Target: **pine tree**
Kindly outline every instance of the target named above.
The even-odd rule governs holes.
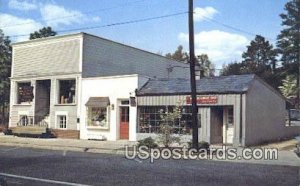
[[[283,66],[287,75],[297,75],[297,87],[299,87],[300,69],[300,0],[291,0],[285,4],[284,8],[285,12],[279,15],[282,19],[282,24],[283,28],[277,39],[277,45],[281,54],[281,58]],[[299,108],[299,90],[298,88],[297,99],[297,105]]]
[[[272,70],[272,72],[275,72],[277,59],[276,61],[277,52],[269,42],[264,37],[257,35],[254,40],[253,39],[248,47],[247,45],[247,51],[242,54],[243,59],[242,63],[244,63],[246,72],[258,74],[258,75],[263,73],[266,71]]]
[[[2,121],[7,118],[7,111],[9,107],[10,84],[10,80],[9,78],[11,74],[11,55],[12,53],[10,44],[11,42],[8,37],[4,35],[3,31],[0,28],[0,106],[0,110]]]

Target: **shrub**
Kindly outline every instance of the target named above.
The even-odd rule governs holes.
[[[165,147],[169,147],[171,144],[175,142],[180,143],[180,138],[175,136],[173,132],[173,124],[177,122],[182,116],[181,112],[181,108],[178,103],[174,108],[173,112],[162,112],[160,113],[160,117],[162,121],[160,124],[160,127],[159,140]]]
[[[154,148],[158,147],[157,143],[155,143],[155,141],[152,137],[148,137],[144,139],[138,141],[138,147],[142,146],[146,146],[150,148]]]

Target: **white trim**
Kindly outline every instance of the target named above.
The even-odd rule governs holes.
[[[55,129],[67,130],[68,128],[68,120],[69,122],[68,112],[66,111],[56,111],[55,114]],[[60,128],[59,125],[58,120],[58,116],[66,116],[66,128]]]
[[[36,46],[40,45],[47,44],[57,43],[63,41],[68,41],[77,40],[83,37],[83,33],[77,33],[75,34],[70,34],[54,36],[43,38],[36,39],[24,41],[22,42],[12,43],[12,45],[14,48],[18,48],[27,47]]]
[[[79,64],[78,62],[79,66],[79,72],[82,72],[83,60],[83,43],[84,37],[81,37],[79,41],[80,42],[79,49]]]
[[[71,78],[56,78],[56,91],[55,91],[56,93],[54,97],[55,100],[54,105],[57,106],[76,106],[78,102],[77,97],[78,97],[77,93],[78,95],[78,77],[75,77]],[[59,97],[59,93],[60,83],[59,81],[63,81],[65,80],[75,80],[75,96],[74,101],[76,102],[72,103],[62,103],[64,104],[59,103],[60,101],[58,95]]]
[[[90,129],[105,130],[110,131],[111,126],[110,128],[111,121],[110,123],[111,111],[110,113],[111,108],[112,107],[108,106],[106,108],[106,119],[107,117],[106,123],[106,127],[98,126],[89,126],[88,124],[89,114],[89,110],[90,112],[89,108],[105,108],[103,107],[87,107],[86,105],[86,112],[85,125],[86,129]]]
[[[37,76],[29,75],[25,77],[26,76],[11,77],[10,79],[17,81],[23,81],[28,79],[33,80],[41,80],[52,79],[53,77],[56,78],[70,78],[75,76],[78,77],[82,74],[78,72],[71,72],[73,73],[59,74],[49,74],[41,75]]]
[[[108,76],[94,77],[82,78],[82,80],[95,80],[104,79],[119,78],[124,78],[133,77],[137,77],[140,75],[136,74],[131,74],[127,75],[122,75]]]

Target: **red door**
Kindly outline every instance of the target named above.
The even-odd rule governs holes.
[[[129,107],[120,107],[120,139],[129,139]]]

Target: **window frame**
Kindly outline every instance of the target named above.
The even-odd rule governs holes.
[[[62,130],[66,130],[68,125],[68,119],[67,115],[59,114],[60,115],[56,115],[57,123],[58,127],[57,128]],[[65,117],[65,121],[64,119],[62,120],[61,121],[61,117]],[[61,124],[61,122],[66,122],[63,124]],[[61,126],[65,126],[66,127],[61,127]]]
[[[77,100],[78,88],[77,78],[60,78],[56,80],[56,96],[55,96],[56,98],[55,105],[62,106],[75,105],[77,104]],[[60,81],[71,81],[74,80],[75,82],[75,88],[74,92],[75,94],[73,103],[60,103],[61,98],[60,93]]]
[[[34,100],[34,98],[29,102],[19,102],[19,93],[18,88],[19,90],[19,84],[26,84],[26,83],[30,84],[31,87],[32,85],[32,84],[30,80],[25,80],[23,81],[16,81],[15,84],[14,99],[13,104],[16,105],[32,105],[32,104]],[[33,93],[34,95],[34,91],[33,89]],[[35,88],[34,86],[33,88]]]
[[[137,133],[155,134],[159,134],[160,126],[161,121],[162,123],[161,114],[159,111],[168,112],[172,112],[175,107],[176,106],[143,106],[138,108],[138,116]],[[181,118],[177,121],[175,121],[172,125],[174,132],[174,134],[185,135],[191,135],[192,127],[190,124],[192,122],[191,119],[191,106],[184,106],[182,107]]]
[[[111,114],[110,111],[110,107],[109,105],[106,107],[95,107],[87,106],[86,109],[86,128],[89,129],[98,129],[109,130],[110,128],[110,118]],[[89,112],[91,112],[93,108],[105,108],[106,110],[106,121],[105,126],[95,126],[88,124],[90,123],[90,119],[91,113]]]

